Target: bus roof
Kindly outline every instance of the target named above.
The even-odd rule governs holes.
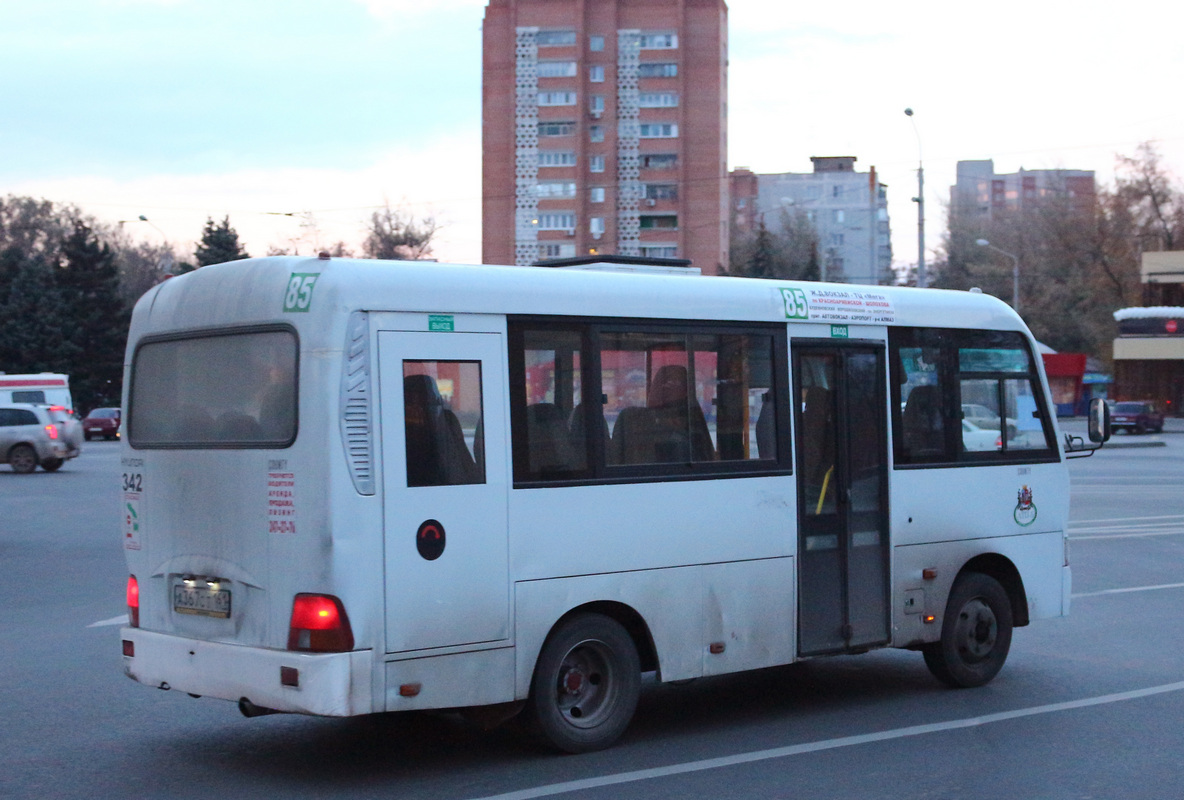
[[[1027,330],[1018,315],[1000,299],[982,293],[931,289],[690,275],[650,274],[575,269],[280,256],[244,260],[209,266],[159,284],[138,302],[134,327],[146,325],[155,332],[290,320],[292,315],[284,313],[284,297],[292,277],[316,275],[312,310],[338,313],[352,310],[451,313],[518,314],[743,321],[828,323],[847,325],[896,325]]]

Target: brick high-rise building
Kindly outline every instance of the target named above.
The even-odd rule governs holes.
[[[723,0],[489,0],[484,22],[483,111],[483,262],[529,264],[542,259],[611,254],[689,259],[707,275],[728,263],[728,182],[726,168],[727,7]]]

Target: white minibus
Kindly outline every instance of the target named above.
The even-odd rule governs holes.
[[[123,670],[146,685],[235,701],[246,716],[278,712],[341,716],[429,709],[467,709],[487,721],[519,715],[553,748],[574,753],[608,746],[624,732],[636,708],[643,672],[673,682],[885,647],[915,649],[938,680],[957,688],[984,684],[1001,670],[1015,627],[1069,612],[1067,458],[1034,339],[1007,304],[979,293],[701,276],[606,265],[601,269],[477,266],[322,258],[251,259],[203,268],[153,287],[134,308],[125,365],[121,500],[130,624],[122,630]],[[963,403],[989,410],[963,426]]]

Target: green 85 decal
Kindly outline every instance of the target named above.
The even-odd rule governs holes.
[[[806,295],[803,290],[795,288],[781,288],[780,290],[784,303],[784,311],[786,319],[796,319],[805,320],[809,318],[809,313]]]
[[[310,308],[312,297],[312,291],[320,273],[292,273],[287,285],[283,308],[283,312],[307,312]]]

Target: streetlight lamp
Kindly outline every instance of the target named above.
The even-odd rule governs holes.
[[[918,194],[913,200],[917,203],[918,211],[918,254],[917,287],[922,288],[927,288],[927,276],[925,264],[924,202],[924,180],[923,165],[920,136],[915,123],[912,119],[914,112],[911,107],[904,110],[905,115],[909,117],[917,140],[918,152]]]
[[[1020,312],[1019,285],[1019,260],[1018,256],[995,246],[991,244],[987,239],[976,239],[976,244],[981,247],[985,247],[1011,258],[1013,262],[1013,296],[1012,305],[1017,314]]]

